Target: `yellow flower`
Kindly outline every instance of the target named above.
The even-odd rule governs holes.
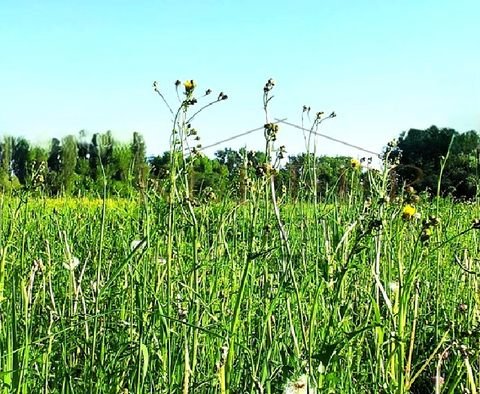
[[[192,91],[195,87],[196,85],[194,81],[192,80],[188,80],[184,82],[184,86],[187,93]]]
[[[408,220],[412,219],[416,212],[416,208],[413,206],[409,204],[408,204],[403,207],[402,215],[403,219]]]
[[[352,158],[350,161],[351,167],[355,169],[359,169],[361,166],[360,162],[356,159]]]

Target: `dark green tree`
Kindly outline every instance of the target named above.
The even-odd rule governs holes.
[[[14,140],[12,156],[12,169],[15,175],[21,184],[25,185],[28,173],[28,161],[30,146],[28,142],[25,138],[18,138]]]
[[[16,177],[13,172],[13,152],[15,144],[14,137],[6,136],[0,144],[0,189],[8,192],[19,187],[19,183]]]
[[[230,185],[229,180],[229,174],[227,166],[214,159],[211,159],[204,155],[199,155],[192,159],[194,161],[189,174],[190,186],[190,190],[197,196],[207,189],[211,189],[217,196],[223,196],[227,191],[227,186]]]
[[[60,176],[64,192],[68,195],[72,191],[75,183],[76,177],[75,171],[77,162],[78,154],[78,147],[77,142],[75,136],[70,135],[62,139],[61,150],[61,172]]]
[[[133,139],[131,145],[130,144],[132,163],[132,170],[135,186],[140,187],[145,187],[148,176],[148,168],[145,157],[146,157],[146,147],[145,142],[143,138],[138,132],[133,132]]]
[[[432,126],[426,130],[412,129],[400,135],[398,146],[401,152],[400,165],[397,170],[399,177],[399,182],[413,185],[417,190],[429,190],[433,193],[436,193],[442,163],[450,148],[449,156],[445,166],[445,171],[442,178],[440,190],[442,194],[451,194],[458,197],[472,197],[476,192],[477,176],[477,151],[480,141],[477,133],[473,131],[461,134],[450,128],[440,128]]]
[[[168,169],[170,161],[170,152],[166,150],[162,155],[158,155],[150,158],[149,163],[150,169],[150,173],[153,178],[160,179],[166,179],[168,175]]]

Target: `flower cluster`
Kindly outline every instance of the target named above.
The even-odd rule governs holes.
[[[275,82],[271,77],[267,82],[264,87],[264,93],[267,93],[272,90],[275,85]]]
[[[260,163],[256,168],[256,175],[259,177],[263,177],[267,175],[272,175],[276,174],[276,171],[274,167],[269,163]]]
[[[277,136],[279,128],[278,124],[272,123],[268,123],[264,125],[264,129],[265,137],[268,141],[276,141]]]
[[[406,202],[413,204],[418,203],[420,200],[420,198],[415,189],[411,186],[407,186],[405,187],[406,199],[405,197]]]

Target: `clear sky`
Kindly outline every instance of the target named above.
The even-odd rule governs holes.
[[[400,132],[409,128],[452,127],[459,131],[480,130],[480,0],[369,0],[292,1],[212,0],[192,1],[170,0],[145,1],[97,0],[70,1],[66,0],[0,0],[0,135],[24,136],[32,141],[47,144],[51,137],[77,133],[83,128],[90,134],[111,130],[116,138],[126,142],[134,130],[143,133],[150,154],[168,150],[169,113],[151,87],[156,79],[166,97],[175,105],[174,80],[195,79],[199,90],[225,91],[230,98],[201,115],[195,125],[205,145],[263,124],[262,87],[271,76],[276,82],[271,109],[271,117],[288,118],[289,122],[300,123],[302,105],[311,106],[312,111],[337,112],[337,118],[322,124],[320,132],[377,151]],[[291,153],[302,151],[304,146],[301,132],[282,125],[278,141]],[[318,151],[322,154],[344,154],[362,157],[363,153],[318,139]],[[262,131],[228,144],[232,148],[262,149]]]

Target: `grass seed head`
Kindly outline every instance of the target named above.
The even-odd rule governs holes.
[[[70,271],[74,271],[76,267],[80,264],[80,262],[78,258],[74,256],[72,256],[68,261],[63,263],[64,268],[65,268]]]

